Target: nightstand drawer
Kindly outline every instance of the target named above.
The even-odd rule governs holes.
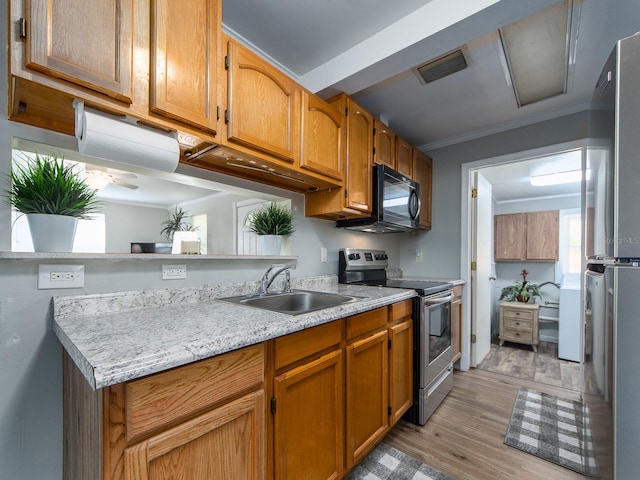
[[[532,319],[522,319],[518,318],[514,319],[515,318],[506,317],[504,320],[504,324],[505,328],[510,329],[528,331],[533,331]]]
[[[530,310],[526,311],[522,310],[513,310],[508,308],[504,308],[503,313],[504,317],[507,318],[520,319],[533,320],[534,312]]]
[[[511,340],[517,342],[533,343],[533,334],[531,330],[522,330],[507,328],[505,328],[503,337],[500,337],[505,340]]]

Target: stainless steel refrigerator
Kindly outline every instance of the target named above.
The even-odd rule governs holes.
[[[602,478],[624,480],[640,477],[640,337],[640,44],[640,33],[617,42],[601,74],[594,93],[591,112],[593,125],[600,139],[587,149],[584,163],[585,247],[588,265],[584,276],[583,371],[582,391],[585,404],[589,405],[592,428],[596,441]]]

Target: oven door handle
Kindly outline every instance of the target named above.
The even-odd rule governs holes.
[[[445,292],[444,295],[427,297],[423,299],[423,305],[437,305],[447,303],[452,301],[454,296],[452,292]]]

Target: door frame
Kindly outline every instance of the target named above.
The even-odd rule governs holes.
[[[562,143],[516,152],[494,157],[488,157],[483,159],[461,164],[461,225],[460,276],[464,283],[469,287],[472,279],[471,264],[473,221],[471,213],[473,208],[471,194],[473,182],[472,175],[477,171],[487,167],[501,165],[523,161],[536,157],[553,154],[559,151],[580,148],[585,148],[591,144],[590,139],[586,138],[580,140]],[[461,356],[459,366],[461,371],[468,371],[471,367],[471,325],[472,319],[470,311],[475,310],[475,300],[472,295],[470,288],[463,288],[463,315],[461,329]]]

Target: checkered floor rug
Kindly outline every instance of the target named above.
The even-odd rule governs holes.
[[[453,478],[446,475],[412,457],[407,455],[388,445],[383,442],[376,447],[365,459],[364,461],[353,470],[345,480],[454,480]]]
[[[595,456],[595,447],[590,428],[588,407],[581,402],[561,398],[521,387],[516,399],[504,443],[582,474],[590,476],[600,476]]]

